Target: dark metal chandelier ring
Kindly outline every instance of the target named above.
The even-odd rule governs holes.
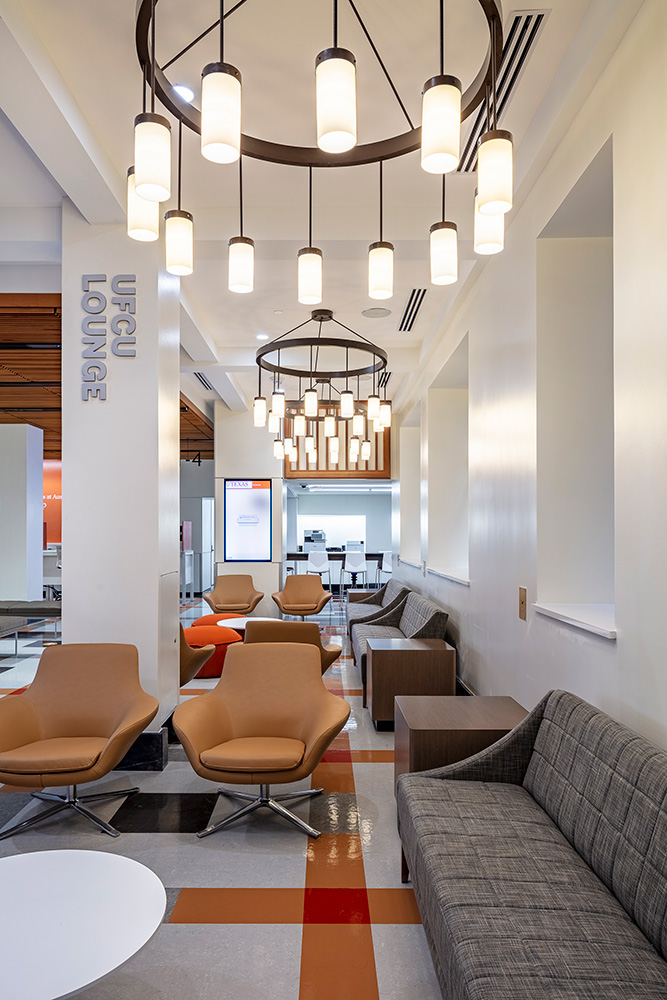
[[[413,125],[353,1],[348,1],[411,127],[407,132],[378,141],[357,145],[343,153],[328,153],[317,147],[296,146],[274,142],[243,134],[241,138],[241,153],[253,158],[286,165],[308,167],[335,167],[368,164],[401,156],[421,148],[421,127]],[[487,21],[490,39],[484,61],[476,77],[462,96],[461,121],[465,120],[484,100],[492,75],[492,46],[495,38],[496,65],[501,62],[503,47],[501,0],[477,0]],[[182,123],[196,133],[201,133],[201,116],[199,111],[178,95],[163,70],[219,25],[219,20],[189,44],[163,67],[155,66],[155,92],[161,103]],[[152,3],[159,0],[138,0],[135,37],[138,59],[146,79],[150,79],[152,62],[150,42]],[[240,0],[225,15],[225,20],[246,1]]]
[[[369,342],[340,338],[312,337],[304,337],[289,340],[268,342],[256,352],[256,362],[263,370],[282,375],[328,382],[334,379],[353,378],[358,376],[378,374],[387,367],[387,352]],[[290,367],[286,365],[269,361],[265,356],[276,352],[283,353],[291,349],[305,348],[331,347],[362,352],[371,355],[374,359],[371,364],[353,369],[342,369],[330,370]]]

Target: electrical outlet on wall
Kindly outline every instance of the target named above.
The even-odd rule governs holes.
[[[519,618],[522,620],[527,620],[527,591],[525,587],[519,587]]]

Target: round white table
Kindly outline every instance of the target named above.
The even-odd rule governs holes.
[[[0,898],[4,915],[0,935],[0,972],[3,996],[16,1000],[60,1000],[80,993],[125,963],[149,941],[160,925],[166,909],[166,893],[160,879],[144,865],[124,857],[99,851],[57,850],[22,854],[0,859]]]
[[[237,618],[228,618],[215,623],[221,627],[227,627],[244,634],[246,626],[249,621],[267,621],[278,622],[282,619],[267,617],[244,616],[240,616]]]

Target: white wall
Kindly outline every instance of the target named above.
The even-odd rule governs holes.
[[[401,427],[400,432],[400,455],[399,470],[400,492],[400,559],[420,564],[422,560],[421,523],[421,481],[420,427]]]
[[[0,478],[0,601],[38,601],[42,599],[43,566],[42,561],[43,539],[43,430],[27,424],[1,424],[0,429],[0,467],[2,471]]]
[[[664,173],[667,156],[664,68],[667,57],[667,6],[663,0],[646,0],[615,51],[587,51],[590,68],[555,123],[553,134],[542,134],[544,172],[527,182],[523,203],[510,220],[504,253],[488,260],[444,327],[433,355],[423,359],[414,390],[402,405],[399,419],[424,397],[430,382],[469,331],[469,472],[470,588],[399,567],[399,577],[450,609],[451,634],[458,643],[461,674],[479,694],[508,694],[530,708],[552,687],[571,690],[667,747],[667,676],[663,622],[667,597],[667,346],[664,301],[667,254],[664,237],[667,203]],[[535,613],[537,561],[536,314],[537,237],[610,135],[613,139],[614,241],[615,499],[615,584],[617,641],[607,640]],[[518,587],[528,588],[528,622],[518,618]]]
[[[214,497],[215,481],[215,464],[213,460],[202,460],[201,465],[190,461],[180,460],[180,498],[206,497]]]
[[[438,571],[452,573],[466,580],[468,574],[468,389],[430,389],[428,396],[428,567]]]
[[[391,494],[315,495],[306,495],[297,497],[299,515],[311,514],[332,515],[362,515],[366,517],[366,552],[377,552],[391,549]]]

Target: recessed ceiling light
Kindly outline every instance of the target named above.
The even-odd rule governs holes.
[[[263,334],[257,334],[256,337],[257,340],[264,341],[269,339],[269,335],[265,334],[261,333]]]
[[[279,309],[274,309],[273,312],[274,315],[279,316],[283,315],[283,310]]]
[[[193,90],[189,87],[185,85],[174,85],[173,90],[184,100],[189,103],[194,99],[195,95]]]
[[[372,307],[362,311],[362,315],[368,318],[384,318],[391,315],[391,310],[385,307]]]

